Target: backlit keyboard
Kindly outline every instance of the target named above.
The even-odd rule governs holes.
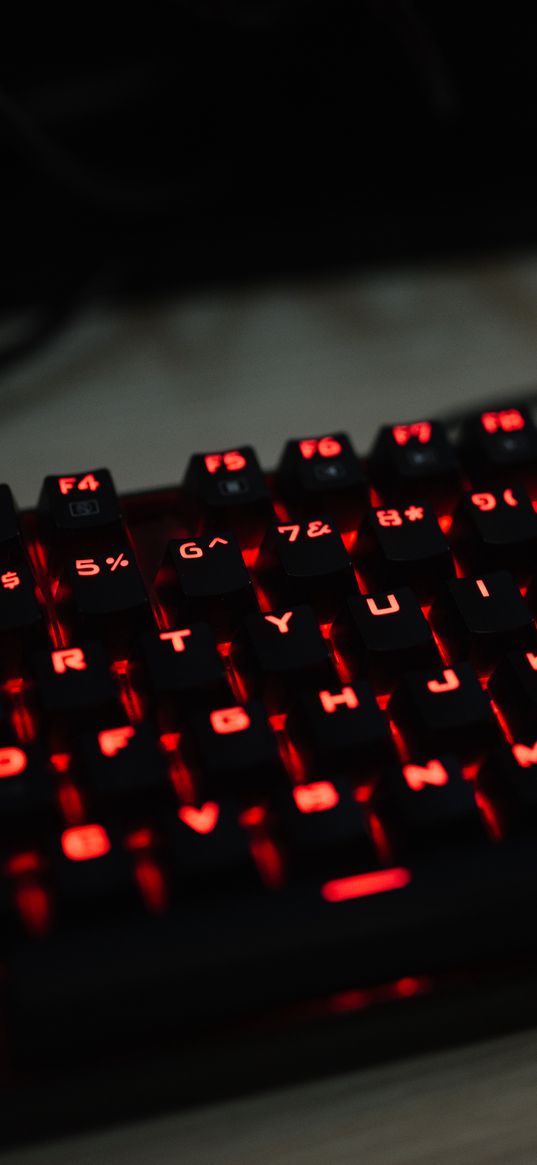
[[[357,455],[348,436],[338,432],[288,441],[276,472],[264,474],[252,446],[193,455],[180,486],[118,498],[110,472],[97,468],[46,477],[36,510],[18,513],[7,484],[0,486],[0,830],[1,995],[5,1080],[18,1081],[141,1054],[145,1067],[157,1047],[177,1052],[216,1031],[227,1049],[250,1021],[287,1026],[306,1016],[339,1016],[415,1006],[416,1001],[529,968],[537,953],[537,429],[524,407],[478,414],[454,433],[435,420],[383,427],[368,458]]]

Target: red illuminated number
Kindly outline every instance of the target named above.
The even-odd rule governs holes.
[[[299,447],[301,454],[304,459],[309,460],[317,453],[324,458],[332,458],[340,455],[342,451],[342,447],[339,441],[335,438],[331,436],[326,436],[319,439],[304,439],[299,442]]]
[[[185,646],[184,639],[191,636],[191,629],[184,629],[182,630],[178,630],[162,632],[160,633],[159,637],[161,641],[167,641],[171,643],[174,652],[181,653],[186,650]]]
[[[528,651],[526,654],[526,658],[532,669],[537,671],[537,655]]]
[[[75,861],[81,861],[95,859],[103,856],[109,852],[111,847],[108,835],[103,826],[96,824],[90,824],[68,828],[63,832],[61,842],[64,855],[69,859]]]
[[[389,594],[386,596],[388,605],[384,607],[379,607],[373,597],[367,597],[366,601],[371,614],[375,616],[385,616],[396,613],[400,610],[400,606],[394,594]]]
[[[535,764],[537,764],[537,741],[531,746],[520,743],[515,743],[512,747],[512,752],[515,759],[520,766],[524,768],[530,767]]]
[[[215,733],[220,734],[227,734],[244,731],[250,726],[250,718],[245,708],[241,706],[230,707],[230,708],[214,710],[210,714],[210,719],[211,725]]]
[[[415,439],[424,444],[429,442],[431,435],[431,426],[430,422],[416,422],[416,423],[396,425],[392,429],[392,434],[397,444],[404,447],[410,439]]]
[[[292,611],[287,611],[282,616],[278,616],[271,614],[267,614],[264,616],[266,621],[276,626],[281,634],[287,634],[289,630],[289,623],[293,613]]]
[[[495,433],[500,429],[505,432],[517,431],[525,428],[525,420],[519,410],[515,409],[507,409],[494,412],[487,412],[482,414],[481,421],[483,426],[488,433]]]
[[[246,458],[238,450],[234,450],[223,453],[207,454],[204,459],[206,467],[209,473],[214,474],[222,467],[228,471],[233,472],[243,469],[246,465]]]
[[[77,559],[75,563],[76,569],[78,574],[84,577],[100,574],[100,568],[93,558],[89,558],[87,559]]]
[[[10,590],[14,589],[20,585],[20,577],[16,571],[8,571],[0,576],[0,580],[3,588]]]
[[[97,491],[100,487],[100,483],[91,472],[81,477],[77,485],[77,489],[80,491],[90,490],[91,491]]]
[[[443,671],[444,681],[434,679],[427,681],[427,687],[430,692],[434,694],[447,692],[457,690],[460,686],[460,681],[453,669],[448,668]]]
[[[383,527],[392,527],[401,526],[403,522],[398,510],[391,508],[393,509],[382,509],[377,511],[376,515],[378,523]]]
[[[297,539],[300,531],[300,527],[297,523],[292,525],[282,525],[277,527],[278,533],[283,534],[289,534],[289,541],[294,543]]]
[[[21,749],[14,746],[0,748],[0,779],[17,776],[24,771],[27,765],[27,758],[25,752]]]
[[[98,743],[102,754],[107,757],[113,757],[122,749],[126,748],[135,733],[134,727],[128,725],[102,731],[98,733]]]
[[[64,674],[69,669],[81,671],[86,669],[87,665],[83,650],[79,648],[70,648],[53,651],[51,654],[52,662],[54,671],[58,674]]]
[[[333,784],[327,781],[318,781],[313,783],[295,786],[292,791],[296,806],[300,812],[305,814],[313,812],[327,811],[335,807],[339,801],[339,795]]]
[[[493,510],[497,504],[496,499],[492,493],[475,493],[471,495],[471,500],[472,504],[481,510],[486,511]]]
[[[343,705],[350,709],[356,709],[359,705],[359,700],[354,690],[351,686],[347,685],[342,688],[340,693],[333,694],[326,690],[319,691],[319,698],[324,711],[329,714],[335,713],[338,707]]]
[[[408,764],[403,766],[403,775],[408,787],[414,791],[419,791],[428,785],[438,786],[436,787],[445,786],[448,782],[448,774],[444,766],[437,760],[430,760],[426,765]]]
[[[306,533],[308,538],[314,538],[332,534],[333,531],[329,525],[319,520],[309,521]]]
[[[206,802],[199,808],[188,805],[180,807],[178,811],[178,816],[181,821],[197,833],[205,835],[213,831],[217,824],[220,812],[218,804],[214,802]]]

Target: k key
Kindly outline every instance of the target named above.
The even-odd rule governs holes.
[[[526,579],[531,572],[537,551],[537,515],[528,496],[521,487],[508,486],[504,488],[471,491],[464,494],[456,513],[452,529],[456,556],[466,571],[476,573],[483,570],[492,570],[504,567],[512,571],[521,580]]]
[[[479,578],[463,578],[450,581],[441,590],[431,609],[430,618],[434,630],[447,649],[450,659],[468,659],[479,671],[487,671],[509,647],[537,648],[537,635],[530,608],[523,598],[512,576],[506,571],[498,571]]]
[[[328,618],[334,614],[339,601],[347,594],[358,593],[354,572],[340,535],[330,520],[323,517],[302,522],[285,522],[271,528],[267,533],[261,551],[259,566],[262,576],[262,581],[275,606],[307,602],[313,605],[321,618]]]
[[[301,694],[292,706],[287,723],[288,734],[304,758],[309,774],[319,776],[332,771],[351,776],[356,784],[365,784],[378,773],[381,767],[393,758],[393,744],[387,721],[376,702],[373,691],[366,681],[358,681],[354,684],[321,688],[314,692]]]
[[[283,453],[277,475],[278,489],[288,506],[290,514],[295,517],[322,512],[330,514],[342,530],[355,527],[358,514],[362,512],[367,497],[364,471],[348,436],[339,432],[332,435],[296,439],[288,442]]]
[[[164,569],[159,576],[179,614],[187,620],[208,621],[219,635],[229,635],[238,620],[257,607],[252,581],[247,570],[238,544],[233,534],[228,532],[215,535],[200,536],[196,539],[174,540],[169,543]]]
[[[107,468],[89,471],[46,477],[42,489],[39,502],[39,511],[55,536],[64,540],[93,531],[106,529],[108,536],[118,536],[121,528],[121,518],[118,500],[112,478]]]
[[[370,459],[371,473],[376,486],[384,500],[392,502],[401,500],[410,501],[417,496],[444,507],[450,508],[460,480],[461,472],[456,451],[450,444],[444,427],[439,421],[421,421],[382,427],[378,435]]]
[[[407,584],[413,588],[421,600],[428,600],[441,582],[455,573],[449,547],[430,505],[412,503],[406,506],[371,509],[360,530],[357,546],[358,566],[371,590],[401,586]]]
[[[202,530],[216,531],[226,529],[232,530],[241,545],[246,547],[258,545],[262,534],[273,514],[269,490],[254,450],[251,446],[244,446],[239,449],[192,455],[183,484],[184,492],[191,497],[199,517]]]
[[[448,667],[436,672],[410,672],[404,676],[389,703],[389,713],[414,755],[433,755],[455,749],[468,761],[476,759],[484,745],[494,741],[498,732],[490,704],[474,672],[468,663],[462,663],[454,667]]]
[[[456,758],[448,753],[434,758],[395,766],[386,771],[376,787],[371,804],[387,832],[394,852],[402,856],[435,855],[440,848],[485,840],[485,831],[473,793],[472,782],[466,779]]]
[[[312,608],[304,605],[265,614],[259,613],[247,616],[236,635],[233,646],[233,663],[246,686],[249,695],[263,695],[272,711],[284,711],[297,684],[311,686],[333,682],[336,678],[327,643],[320,630]]]
[[[332,635],[336,648],[355,674],[367,675],[378,691],[383,693],[391,690],[400,675],[411,668],[433,668],[441,663],[430,627],[412,590],[406,586],[392,592],[365,596],[361,595],[349,599],[332,627]]]

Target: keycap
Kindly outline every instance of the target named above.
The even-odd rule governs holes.
[[[259,566],[262,584],[276,608],[284,604],[311,603],[321,618],[329,618],[343,597],[358,590],[351,563],[339,533],[331,521],[322,517],[301,522],[283,522],[270,528],[262,545]]]
[[[27,652],[46,640],[46,633],[42,610],[37,600],[34,581],[30,568],[22,559],[16,567],[0,572],[0,675],[4,678],[17,674],[23,665]]]
[[[378,692],[389,692],[401,674],[411,668],[433,668],[441,665],[440,656],[434,641],[430,627],[412,590],[407,587],[401,587],[392,592],[356,596],[349,599],[332,626],[331,635],[337,650],[355,675],[367,675]]]
[[[172,786],[168,779],[164,759],[157,746],[157,740],[150,726],[146,724],[132,725],[123,723],[95,732],[83,733],[76,749],[78,777],[82,785],[88,792],[95,811],[108,813],[118,808],[126,817],[148,801],[155,806],[172,807],[176,803]]]
[[[232,650],[233,663],[245,686],[249,696],[261,694],[272,711],[284,711],[296,686],[312,686],[333,683],[336,677],[327,642],[323,636],[311,607],[303,605],[286,610],[282,609],[265,614],[259,613],[247,616],[235,637]]]
[[[343,781],[325,780],[300,784],[282,793],[278,800],[278,813],[290,878],[314,877],[322,881],[333,880],[378,866],[378,858],[367,828],[367,821],[362,808],[353,797],[351,789]]]
[[[374,791],[370,806],[381,821],[394,854],[406,859],[427,854],[435,855],[441,848],[447,849],[485,841],[485,828],[475,800],[473,782],[465,778],[460,765],[454,755],[446,753],[433,758],[391,767],[383,774]]]
[[[195,772],[196,786],[200,802],[236,795],[249,801],[265,794],[282,782],[283,774],[275,738],[267,720],[265,710],[260,702],[254,700],[244,704],[193,713],[188,732],[181,743],[186,763]]]
[[[194,623],[162,631],[145,632],[140,638],[137,651],[141,659],[150,696],[153,706],[165,706],[170,713],[174,710],[177,722],[201,701],[213,704],[230,702],[231,692],[223,660],[217,649],[215,637],[207,623]]]
[[[231,532],[214,535],[201,536],[196,539],[174,540],[169,543],[164,570],[158,577],[164,593],[169,594],[180,615],[188,620],[207,621],[212,625],[219,636],[229,636],[239,619],[257,607],[252,581],[247,570],[238,543]]]
[[[524,741],[516,740],[511,744],[503,743],[487,755],[477,775],[476,782],[479,793],[486,798],[497,829],[501,834],[522,833],[534,830],[537,822],[537,735],[534,724],[532,733],[528,733]]]
[[[107,823],[92,821],[64,829],[60,836],[51,838],[48,848],[51,862],[51,883],[55,892],[58,920],[79,922],[82,917],[86,919],[93,916],[103,921],[109,913],[129,912],[138,907],[140,902],[129,856],[122,844],[120,833]]]
[[[456,451],[449,441],[444,425],[437,421],[419,421],[389,426],[383,426],[378,433],[370,458],[370,469],[373,480],[384,501],[398,505],[402,501],[413,501],[417,497],[428,501],[449,512],[459,486],[461,471]]]
[[[506,486],[505,488],[468,491],[463,495],[455,516],[451,534],[456,557],[467,573],[478,573],[483,570],[508,569],[522,581],[526,580],[531,572],[537,550],[537,515],[527,494],[519,487]]]
[[[370,509],[359,532],[357,547],[357,566],[371,591],[405,585],[410,585],[422,601],[430,600],[441,581],[455,574],[448,543],[439,525],[433,510],[428,504],[412,504],[395,507],[383,507]]]
[[[288,734],[306,763],[307,772],[312,775],[321,776],[332,772],[349,774],[357,784],[367,784],[393,756],[393,744],[387,721],[376,702],[372,688],[366,681],[357,681],[353,684],[333,685],[328,688],[321,688],[313,693],[301,693],[291,707],[286,727]]]
[[[121,531],[121,513],[112,477],[107,469],[97,469],[89,471],[46,477],[41,492],[38,507],[46,528],[57,538],[67,540],[82,536],[79,544],[83,543],[84,535],[106,530],[107,536],[115,541]]]
[[[113,640],[127,638],[132,634],[134,628],[138,629],[154,624],[146,590],[132,551],[125,543],[121,546],[114,544],[101,554],[69,558],[67,566],[67,577],[71,588],[76,626],[85,631],[96,633]]]
[[[45,755],[38,745],[22,745],[18,743],[0,747],[0,849],[13,846],[20,840],[28,842],[59,818],[55,800],[53,779],[47,768]]]
[[[208,801],[198,806],[190,805],[180,806],[175,813],[167,816],[164,828],[166,845],[178,899],[209,892],[216,895],[237,891],[242,893],[259,884],[259,878],[250,851],[247,831],[239,823],[239,804],[225,799],[219,802]]]
[[[77,645],[51,650],[42,650],[33,654],[31,664],[37,685],[38,705],[45,718],[60,719],[70,727],[84,721],[103,720],[117,714],[119,710],[118,692],[111,675],[109,664],[103,645],[98,642],[81,642]]]
[[[276,477],[277,489],[287,504],[290,516],[294,518],[326,512],[335,521],[339,528],[345,530],[356,527],[358,517],[362,513],[367,497],[366,480],[362,465],[355,452],[349,437],[344,433],[338,432],[332,435],[295,439],[287,442],[282,455]]]
[[[395,722],[409,748],[417,756],[424,752],[429,755],[456,749],[468,761],[477,759],[481,750],[496,739],[498,732],[489,702],[470,664],[462,663],[436,672],[409,672],[402,679],[390,700],[389,715]]]
[[[22,538],[16,509],[11,489],[7,484],[3,483],[0,487],[0,566],[4,569],[17,565],[24,556]]]
[[[486,672],[509,647],[528,648],[537,647],[537,635],[530,608],[523,598],[511,574],[507,571],[498,571],[479,578],[456,579],[444,584],[432,606],[429,617],[433,628],[447,650],[450,660],[467,659],[481,672]]]
[[[468,419],[463,427],[462,446],[467,472],[472,482],[481,485],[501,477],[506,485],[519,481],[530,487],[535,484],[537,453],[537,430],[527,408],[519,406],[496,410],[487,410]]]
[[[499,708],[513,736],[525,736],[537,723],[537,652],[519,650],[509,652],[500,659],[488,682],[488,690],[495,703]]]
[[[251,446],[242,446],[238,449],[193,455],[190,460],[183,484],[184,491],[194,502],[196,514],[200,521],[200,530],[219,533],[222,529],[233,531],[241,546],[249,547],[258,545],[265,528],[273,516],[270,493],[255,452]]]

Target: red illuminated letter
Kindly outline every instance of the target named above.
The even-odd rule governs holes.
[[[482,596],[486,598],[491,596],[483,579],[476,579],[476,585]]]
[[[103,755],[107,757],[113,757],[122,749],[127,747],[130,740],[134,735],[135,731],[134,727],[128,725],[106,730],[104,730],[98,733],[98,741],[100,749]]]
[[[401,446],[405,446],[411,438],[417,439],[420,443],[428,443],[431,435],[431,424],[428,422],[417,422],[410,424],[404,424],[398,425],[392,428],[392,434],[397,444]]]
[[[179,549],[181,557],[186,558],[198,558],[203,556],[203,550],[194,541],[191,541],[180,544]]]
[[[444,766],[437,760],[430,760],[424,766],[413,764],[408,764],[403,766],[403,775],[408,787],[414,791],[421,791],[426,785],[441,786],[445,786],[448,782],[448,774]]]
[[[169,641],[173,648],[174,652],[179,653],[186,651],[184,639],[191,635],[191,629],[184,629],[182,630],[178,630],[162,632],[160,633],[159,638],[163,641]]]
[[[18,775],[24,771],[27,765],[27,758],[25,752],[21,749],[14,746],[0,748],[0,779],[11,777]]]
[[[495,412],[489,412],[483,413],[481,419],[483,426],[488,433],[494,433],[501,429],[506,432],[515,431],[524,428],[525,424],[524,418],[518,409],[508,409]]]
[[[537,671],[537,655],[530,652],[526,652],[526,657],[532,669]]]
[[[524,768],[530,767],[535,764],[537,764],[537,740],[532,747],[525,744],[514,744],[512,748],[513,755],[519,765]]]
[[[61,494],[64,495],[68,493],[73,489],[76,484],[76,476],[71,476],[69,477],[61,477],[58,479],[58,483]]]
[[[427,688],[432,693],[442,693],[456,690],[460,686],[460,682],[454,670],[449,668],[443,670],[444,681],[440,681],[433,679],[427,682]]]
[[[64,674],[68,669],[77,670],[85,670],[87,666],[83,650],[79,648],[70,648],[53,651],[51,655],[54,671],[58,674]]]
[[[330,714],[336,712],[338,706],[344,705],[351,709],[355,709],[359,706],[359,702],[354,690],[351,686],[347,685],[342,688],[340,693],[333,694],[326,690],[320,690],[319,697],[324,711]]]
[[[69,859],[75,861],[91,860],[103,856],[111,850],[110,842],[107,832],[100,824],[90,824],[69,828],[63,832],[61,842],[64,855]]]
[[[250,725],[250,718],[245,708],[241,706],[237,706],[229,708],[215,710],[210,713],[210,720],[213,730],[218,734],[229,734],[246,730]]]
[[[275,625],[281,634],[287,634],[289,630],[289,623],[293,613],[292,611],[288,611],[281,616],[270,614],[265,615],[265,620]]]
[[[183,823],[196,832],[200,834],[207,834],[211,832],[215,829],[218,819],[220,810],[218,804],[214,802],[206,802],[199,808],[189,805],[183,806],[178,809],[178,816]]]
[[[336,789],[332,783],[327,781],[318,781],[313,783],[295,786],[292,791],[296,806],[303,813],[326,811],[336,806],[340,800]]]
[[[379,608],[374,598],[370,597],[367,597],[366,601],[371,614],[375,616],[383,616],[398,612],[400,610],[400,606],[394,594],[387,595],[388,606]]]

